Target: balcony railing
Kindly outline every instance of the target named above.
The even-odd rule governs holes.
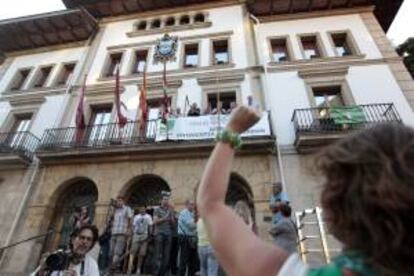
[[[39,144],[40,140],[35,136],[31,133],[27,131],[22,132],[6,133],[0,133],[0,153],[7,154],[15,154],[27,159],[32,159],[35,151]]]
[[[123,145],[142,144],[152,142],[154,141],[157,131],[157,120],[149,120],[144,128],[140,128],[139,122],[129,122],[121,129],[117,123],[104,124],[88,126],[83,129],[80,129],[75,127],[51,129],[46,130],[42,138],[41,145],[38,151],[47,151],[61,149],[88,148],[99,148],[117,145]]]
[[[322,134],[337,133],[360,129],[369,127],[379,123],[394,122],[402,122],[399,115],[393,104],[370,104],[368,105],[332,107],[324,107],[301,109],[296,109],[293,114],[292,120],[297,135],[304,134]]]
[[[74,150],[106,148],[112,148],[130,146],[136,146],[168,142],[168,147],[174,143],[196,144],[208,142],[209,143],[214,140],[218,128],[225,126],[230,115],[205,115],[196,117],[186,117],[170,118],[168,121],[168,135],[166,125],[162,123],[160,119],[151,120],[147,121],[145,127],[141,128],[139,122],[135,121],[128,122],[124,127],[120,128],[118,124],[114,123],[88,126],[84,129],[80,129],[75,127],[51,129],[46,130],[41,140],[41,144],[38,148],[37,152],[69,151]],[[245,133],[243,137],[248,138],[253,143],[263,141],[272,137],[270,128],[268,112],[259,122]]]

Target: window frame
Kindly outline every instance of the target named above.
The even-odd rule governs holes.
[[[72,75],[72,79],[74,78],[74,74],[77,68],[78,64],[78,62],[76,61],[72,61],[68,62],[65,62],[60,65],[58,74],[56,77],[53,85],[56,86],[66,86],[70,84],[68,83],[70,78],[69,79],[68,77],[64,83],[60,83],[61,78],[62,79],[65,68],[69,65],[74,65]]]
[[[297,39],[302,56],[302,59],[305,60],[312,61],[310,60],[321,59],[327,57],[327,53],[325,48],[323,42],[321,35],[318,31],[317,33],[309,33],[299,34],[297,35]],[[307,37],[315,37],[316,41],[316,45],[319,52],[319,56],[315,58],[307,58],[305,52],[305,50],[303,46],[302,38],[306,38]]]
[[[132,59],[129,70],[128,70],[130,75],[131,73],[132,75],[141,73],[143,72],[137,72],[135,67],[136,67],[137,56],[136,53],[140,51],[146,51],[147,53],[145,61],[145,67],[149,68],[148,67],[150,61],[151,49],[150,47],[144,47],[140,48],[136,48],[132,49]]]
[[[232,55],[231,38],[229,37],[216,37],[211,39],[210,40],[210,62],[209,62],[211,66],[225,66],[231,64],[232,64]],[[214,42],[217,41],[222,41],[226,40],[227,42],[228,61],[229,62],[221,64],[215,63],[215,61]]]
[[[342,30],[328,31],[327,34],[329,42],[332,48],[335,55],[335,56],[340,58],[342,57],[353,56],[357,56],[361,55],[361,52],[355,39],[350,30],[346,30]],[[333,35],[337,35],[340,34],[345,34],[346,36],[346,42],[351,51],[351,54],[349,55],[342,56],[338,54],[335,43],[333,37]]]
[[[272,36],[267,38],[268,47],[269,51],[269,59],[270,61],[275,63],[282,64],[287,62],[291,62],[295,60],[295,58],[291,41],[289,35],[284,35],[282,36]],[[272,40],[284,40],[286,45],[288,60],[280,62],[281,61],[276,61],[273,56],[273,53]]]
[[[19,68],[15,71],[13,76],[10,81],[7,90],[10,91],[19,91],[26,90],[30,82],[30,78],[31,79],[34,72],[35,67],[33,66],[29,67],[25,67]],[[15,84],[16,85],[18,74],[26,70],[28,70],[29,71],[26,77],[19,87],[20,88],[14,89]]]
[[[49,83],[52,77],[53,73],[55,69],[55,64],[51,64],[47,65],[43,65],[38,67],[35,71],[34,76],[31,80],[29,87],[29,88],[36,89],[40,89],[49,87]],[[38,82],[41,76],[40,74],[42,73],[42,69],[46,69],[44,68],[50,68],[50,69],[49,73],[41,86],[37,86],[37,82]]]
[[[186,41],[181,44],[182,49],[181,52],[181,68],[186,69],[199,68],[201,65],[201,49],[202,45],[201,41]],[[197,45],[197,53],[198,57],[197,60],[197,64],[194,66],[185,66],[186,56],[186,54],[185,49],[186,45]]]
[[[126,49],[122,50],[118,50],[108,51],[105,59],[104,66],[103,66],[101,74],[101,78],[112,78],[116,76],[114,75],[108,76],[109,67],[111,63],[111,56],[115,54],[122,54],[121,59],[119,64],[120,68],[120,74],[122,74],[122,69],[126,54]]]

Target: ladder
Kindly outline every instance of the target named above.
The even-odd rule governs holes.
[[[295,213],[296,224],[298,231],[298,243],[299,253],[303,262],[308,264],[313,262],[310,259],[310,255],[315,255],[315,257],[322,256],[318,261],[312,264],[319,265],[330,263],[332,256],[340,252],[339,243],[338,244],[338,248],[330,248],[328,243],[329,235],[326,231],[322,216],[322,210],[319,206],[311,209],[306,209]],[[333,241],[332,241],[332,243],[338,243]]]

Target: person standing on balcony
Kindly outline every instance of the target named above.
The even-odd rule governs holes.
[[[197,263],[197,241],[196,224],[194,218],[194,204],[191,200],[186,200],[185,209],[181,211],[178,220],[178,231],[179,249],[179,263],[178,276],[194,276],[196,271]],[[188,275],[186,273],[188,268]]]
[[[194,102],[191,106],[189,111],[188,112],[187,116],[200,116],[200,108],[198,108],[197,103]]]
[[[131,235],[131,221],[133,213],[130,207],[126,205],[123,196],[118,196],[116,200],[115,206],[115,210],[113,215],[111,231],[111,243],[110,247],[111,251],[111,270],[116,271],[120,267],[121,257],[124,253],[128,240]]]
[[[159,276],[163,276],[167,275],[168,270],[170,262],[170,257],[172,241],[173,230],[176,226],[176,222],[175,218],[174,211],[170,206],[169,201],[169,194],[163,192],[163,194],[160,206],[154,210],[153,220],[155,231],[155,261],[155,266],[156,268],[155,275]]]

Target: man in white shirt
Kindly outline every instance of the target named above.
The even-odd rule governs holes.
[[[60,270],[55,270],[49,266],[53,257],[52,254],[45,254],[45,256],[42,260],[38,268],[30,276],[43,276],[47,275],[56,276],[99,276],[99,270],[96,260],[86,254],[92,249],[98,238],[98,229],[92,225],[83,225],[72,234],[69,252],[62,252],[61,256],[65,256],[62,269]]]
[[[145,257],[147,249],[149,236],[152,230],[152,226],[153,222],[151,216],[146,213],[146,208],[142,207],[138,209],[138,214],[134,216],[132,225],[133,229],[133,234],[129,260],[128,275],[130,275],[132,270],[133,260],[136,255],[138,255],[137,270],[137,275],[139,275],[141,271],[142,262]]]

